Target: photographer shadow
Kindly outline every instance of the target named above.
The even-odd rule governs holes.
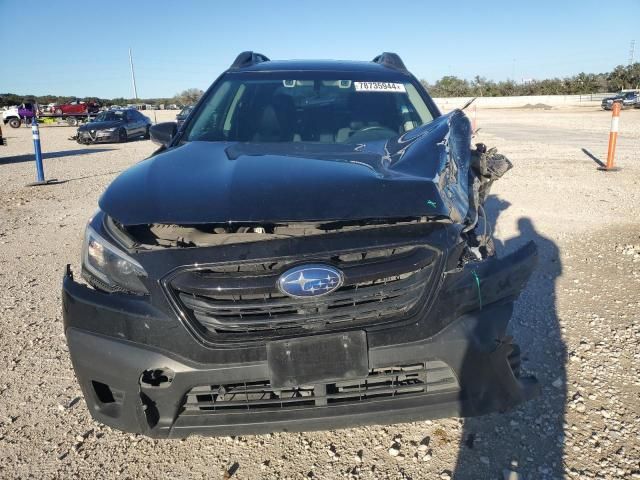
[[[564,414],[566,399],[566,347],[562,337],[556,306],[556,282],[562,271],[559,250],[554,242],[537,231],[530,218],[523,217],[518,220],[519,235],[502,243],[494,239],[498,258],[513,252],[533,239],[538,249],[538,263],[526,287],[515,304],[508,332],[522,348],[523,376],[529,374],[525,368],[530,365],[542,388],[541,396],[522,404],[503,414],[498,413],[465,419],[461,444],[453,477],[457,479],[471,479],[520,478],[530,479],[563,478],[564,437],[563,432]],[[509,207],[510,203],[491,195],[485,203],[486,216],[494,231],[499,215]],[[518,472],[520,476],[509,473]]]

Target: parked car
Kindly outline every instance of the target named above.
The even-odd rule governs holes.
[[[24,103],[19,106],[12,107],[2,112],[2,118],[4,125],[8,124],[13,128],[19,128],[23,122],[30,123],[37,113],[36,106],[31,103]]]
[[[117,429],[158,437],[183,437],[189,434],[239,435],[280,430],[331,429],[371,423],[390,423],[450,415],[469,416],[507,410],[539,393],[536,379],[520,374],[520,351],[506,331],[514,303],[533,270],[537,255],[533,241],[505,257],[496,256],[482,206],[492,183],[512,167],[507,158],[481,145],[472,148],[470,121],[460,109],[444,115],[397,55],[385,53],[368,62],[271,61],[262,54],[243,52],[205,94],[179,131],[173,121],[152,126],[150,134],[161,149],[117,177],[100,197],[99,209],[86,228],[82,257],[83,283],[76,281],[69,265],[63,283],[63,319],[70,355],[89,410],[96,420]]]
[[[626,91],[614,96],[605,98],[602,100],[601,107],[605,110],[612,110],[614,103],[620,103],[622,108],[640,108],[640,91]]]
[[[149,138],[149,131],[151,124],[150,119],[134,109],[125,109],[123,110],[111,110],[99,113],[94,120],[79,127],[76,136],[77,142],[83,144],[107,142],[125,142],[132,138],[138,137]]]
[[[49,103],[49,104],[42,106],[40,106],[40,111],[43,113],[51,113],[54,111],[55,103]]]
[[[96,113],[100,111],[100,106],[94,102],[90,102],[86,103],[78,100],[75,100],[66,104],[58,104],[53,107],[53,112],[57,115],[66,115],[79,114]]]
[[[178,129],[180,129],[193,109],[193,106],[185,106],[176,116],[176,120]]]

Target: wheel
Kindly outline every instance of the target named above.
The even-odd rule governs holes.
[[[118,132],[118,140],[120,143],[124,143],[127,142],[127,133],[125,129],[123,128],[121,128]]]
[[[57,107],[54,111],[55,114],[58,115],[62,115],[63,112],[62,109],[58,108]]]
[[[21,124],[21,120],[18,118],[11,118],[8,123],[13,128],[19,128]]]
[[[146,129],[145,133],[143,138],[146,139],[150,139],[150,126],[147,126]]]
[[[77,126],[79,122],[78,121],[77,119],[73,117],[69,117],[68,119],[67,117],[67,124],[70,126]]]

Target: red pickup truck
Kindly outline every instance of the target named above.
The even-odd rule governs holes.
[[[98,104],[91,102],[86,103],[77,99],[73,101],[66,104],[56,105],[51,109],[56,115],[69,114],[76,114],[97,113],[100,108]]]

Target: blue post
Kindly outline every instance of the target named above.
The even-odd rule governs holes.
[[[39,130],[37,120],[35,114],[32,118],[32,133],[34,145],[35,155],[36,168],[37,172],[37,183],[44,183],[44,173],[42,159],[40,139],[39,134]]]

